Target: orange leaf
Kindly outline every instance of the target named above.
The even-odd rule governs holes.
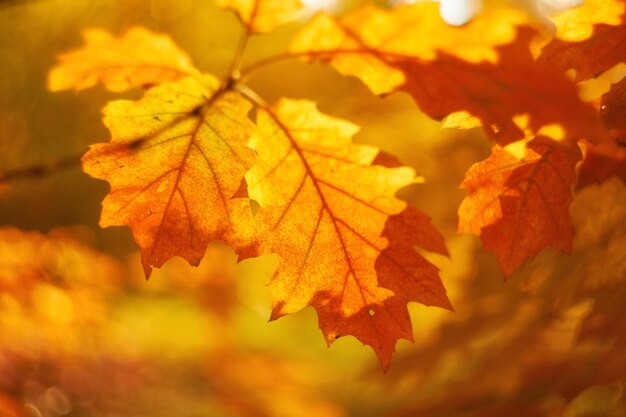
[[[329,344],[342,335],[354,335],[364,343],[372,346],[384,367],[388,366],[398,338],[412,339],[412,329],[406,305],[409,300],[446,308],[451,307],[435,268],[412,248],[417,245],[446,254],[443,239],[424,215],[393,196],[397,190],[415,181],[414,171],[407,167],[372,166],[379,152],[374,147],[351,144],[351,137],[358,129],[353,124],[318,113],[313,102],[282,100],[278,104],[259,110],[258,129],[251,142],[259,157],[259,162],[246,176],[251,197],[262,205],[256,217],[260,232],[260,241],[264,250],[278,253],[280,258],[279,270],[270,285],[274,297],[272,319],[295,312],[309,305],[317,309],[320,326]]]
[[[297,19],[300,13],[302,6],[299,0],[216,0],[219,7],[232,9],[236,11],[240,19],[250,32],[269,32],[278,26],[291,21]]]
[[[459,231],[480,235],[486,250],[493,251],[504,274],[508,278],[525,260],[535,257],[543,248],[552,247],[565,252],[570,252],[573,239],[573,229],[569,208],[573,199],[571,189],[575,181],[575,165],[582,158],[579,151],[561,149],[553,140],[538,136],[527,144],[527,155],[520,159],[496,144],[487,159],[471,167],[461,185],[470,191],[459,209]]]
[[[454,112],[465,111],[480,119],[487,132],[502,145],[524,138],[524,133],[513,121],[514,116],[524,114],[530,115],[530,128],[537,132],[543,125],[562,124],[571,136],[596,136],[594,109],[579,100],[576,88],[563,74],[549,67],[536,64],[528,48],[535,31],[515,29],[524,20],[511,11],[494,11],[482,14],[463,28],[451,27],[442,22],[434,4],[418,3],[389,11],[367,7],[338,20],[322,14],[308,24],[295,38],[291,48],[293,53],[304,58],[328,61],[343,74],[357,76],[378,95],[400,90],[408,92],[424,112],[438,120]]]
[[[58,58],[60,62],[52,68],[48,76],[48,90],[58,91],[70,89],[81,90],[102,84],[111,91],[119,92],[136,87],[159,84],[172,81],[198,73],[187,54],[177,47],[167,35],[156,34],[140,27],[133,27],[123,36],[118,39],[102,29],[89,29],[84,32],[86,45],[82,48],[61,54]]]
[[[538,60],[539,62],[554,66],[563,71],[571,69],[576,70],[576,83],[595,77],[608,70],[617,64],[626,61],[626,3],[622,0],[588,0],[588,5],[572,10],[561,15],[557,21],[558,33],[565,31],[566,35],[558,37],[544,47]],[[579,35],[576,25],[582,25],[583,33]],[[587,29],[592,23],[596,23],[592,32]],[[595,10],[596,14],[589,11]]]
[[[250,243],[249,221],[250,213],[246,199],[232,198],[240,187],[245,173],[253,163],[253,152],[245,146],[254,127],[247,117],[250,106],[247,101],[235,93],[217,89],[218,81],[209,75],[201,79],[190,78],[150,89],[140,101],[115,101],[105,107],[103,120],[112,133],[111,143],[94,145],[83,159],[84,170],[93,177],[107,180],[111,185],[111,191],[103,203],[101,226],[127,225],[132,228],[135,239],[142,250],[142,262],[147,276],[153,266],[159,267],[172,256],[181,256],[194,265],[198,264],[209,242],[216,239],[243,251]]]

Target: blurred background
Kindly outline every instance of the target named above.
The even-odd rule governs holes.
[[[266,285],[278,263],[273,255],[237,263],[236,255],[227,247],[212,243],[199,269],[176,258],[144,281],[136,246],[127,228],[98,228],[100,203],[108,190],[106,183],[89,178],[76,166],[43,177],[16,180],[0,189],[0,417],[91,416],[536,416],[625,416],[626,350],[626,187],[616,179],[578,191],[572,209],[577,235],[572,256],[547,249],[505,283],[492,255],[485,252],[476,236],[456,235],[456,211],[466,192],[457,188],[467,168],[489,155],[491,144],[478,129],[464,131],[441,129],[440,124],[422,115],[408,96],[398,93],[379,99],[357,79],[341,76],[328,67],[293,61],[267,66],[252,77],[249,84],[270,103],[280,97],[304,98],[316,101],[323,112],[352,121],[362,127],[356,142],[377,145],[416,169],[426,182],[403,190],[402,197],[428,214],[446,237],[451,256],[426,255],[438,266],[456,312],[410,304],[416,343],[399,342],[389,372],[383,373],[372,351],[350,337],[341,338],[327,349],[311,308],[268,324],[271,301]],[[0,168],[1,172],[84,153],[89,144],[108,141],[108,133],[101,122],[100,110],[108,100],[141,97],[141,90],[114,95],[99,87],[81,92],[48,93],[45,88],[46,74],[60,52],[82,45],[82,30],[98,26],[119,35],[136,24],[170,35],[193,59],[198,68],[221,77],[226,72],[242,30],[233,12],[218,10],[210,0],[11,0],[0,2]],[[299,22],[252,39],[243,64],[284,51]],[[322,5],[336,14],[356,6],[362,1],[306,1],[311,7]]]

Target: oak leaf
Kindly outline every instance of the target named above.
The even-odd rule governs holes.
[[[398,338],[412,339],[412,329],[406,305],[410,300],[445,308],[451,307],[435,267],[414,250],[415,244],[440,253],[447,253],[442,238],[426,217],[393,196],[399,189],[416,181],[413,170],[407,167],[390,167],[372,164],[380,161],[385,164],[389,158],[377,158],[379,151],[373,147],[351,143],[351,137],[359,130],[354,124],[319,113],[312,102],[283,100],[272,106],[259,109],[257,121],[258,128],[250,144],[259,154],[259,161],[246,176],[251,198],[259,202],[260,208],[256,216],[262,250],[277,253],[280,258],[279,268],[270,285],[273,296],[272,320],[311,305],[317,310],[320,326],[329,344],[342,335],[353,335],[373,348],[384,367],[388,366]]]
[[[588,5],[564,13],[556,23],[558,28],[557,37],[542,49],[538,62],[553,66],[563,71],[572,69],[576,71],[575,81],[580,82],[597,76],[622,62],[626,62],[626,2],[622,0],[588,0]],[[582,25],[583,29],[581,34],[573,29],[581,27],[580,20],[587,21],[587,25]],[[596,23],[591,31],[584,29],[592,23]],[[597,10],[601,13],[590,13],[588,9]],[[565,31],[566,35],[558,37],[560,31]]]
[[[249,32],[255,32],[259,33],[271,31],[278,26],[296,19],[299,17],[302,6],[299,0],[216,0],[219,7],[232,9],[236,11],[240,19]]]
[[[250,104],[236,93],[219,89],[217,80],[208,75],[201,78],[194,77],[152,88],[140,101],[113,101],[104,108],[104,122],[111,132],[111,143],[94,145],[83,158],[83,170],[93,177],[106,180],[111,184],[111,191],[103,202],[101,226],[129,225],[142,252],[142,261],[146,275],[150,274],[152,265],[158,267],[173,256],[181,256],[194,265],[198,265],[210,240],[221,240],[246,254],[252,243],[249,228],[250,214],[247,199],[233,198],[242,184],[244,174],[253,164],[254,154],[246,145],[254,126],[247,116]]]
[[[137,87],[159,84],[198,74],[188,55],[172,42],[168,36],[151,32],[141,27],[132,27],[122,37],[116,38],[103,29],[89,29],[83,33],[86,43],[84,47],[61,54],[58,58],[59,62],[48,74],[48,89],[53,92],[70,89],[81,90],[102,84],[111,91],[118,92]]]
[[[455,112],[468,112],[479,119],[489,135],[504,145],[524,137],[523,130],[512,121],[515,115],[526,114],[530,115],[530,128],[536,132],[544,125],[561,124],[572,137],[588,137],[596,135],[594,109],[579,100],[576,88],[562,73],[544,65],[537,64],[530,52],[529,45],[535,33],[530,28],[519,29],[525,20],[510,11],[494,11],[482,14],[463,28],[450,27],[440,20],[435,4],[418,3],[395,8],[390,11],[369,7],[358,10],[339,20],[323,14],[316,17],[294,38],[291,48],[293,54],[307,60],[329,61],[341,74],[357,76],[376,94],[404,91],[410,94],[424,112],[437,120]]]
[[[543,248],[552,247],[565,252],[570,252],[573,239],[573,229],[569,208],[573,199],[571,189],[575,181],[575,165],[581,159],[580,150],[561,147],[550,138],[538,137],[527,143],[527,155],[519,157],[496,145],[487,159],[472,166],[468,171],[462,183],[470,192],[459,207],[459,231],[473,233],[480,236],[486,249],[494,252],[504,275],[508,278],[525,260],[535,257]]]

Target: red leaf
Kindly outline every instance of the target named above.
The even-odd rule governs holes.
[[[573,199],[571,189],[575,180],[575,166],[581,157],[580,151],[562,148],[549,138],[538,137],[527,143],[528,154],[522,158],[518,158],[499,146],[494,146],[492,153],[486,160],[472,166],[461,185],[469,190],[469,194],[459,207],[459,231],[480,235],[486,250],[493,251],[504,274],[507,278],[525,261],[534,257],[544,248],[553,247],[565,252],[570,252],[573,239],[573,229],[569,208]]]

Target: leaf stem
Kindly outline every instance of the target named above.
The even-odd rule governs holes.
[[[234,89],[238,92],[245,98],[251,102],[254,105],[258,107],[265,108],[267,107],[267,102],[260,96],[256,92],[246,85],[241,83],[236,83]]]
[[[233,58],[230,64],[228,71],[228,77],[233,80],[238,80],[241,75],[240,68],[242,59],[248,42],[252,34],[250,28],[246,25],[245,31],[241,37]]]
[[[42,178],[73,167],[80,165],[84,152],[70,156],[61,158],[57,160],[44,163],[40,163],[3,172],[0,171],[0,184],[4,184],[15,180],[22,179]],[[209,107],[221,96],[225,93],[235,88],[236,84],[234,80],[229,77],[208,97],[205,97],[205,102],[198,108],[205,108]],[[162,130],[159,130],[151,135],[135,139],[127,143],[119,144],[120,146],[124,146],[130,149],[138,149],[148,140]],[[160,128],[165,129],[178,121],[174,120]]]
[[[229,67],[228,74],[229,79],[237,81],[240,77],[240,67],[243,55],[246,49],[247,44],[254,31],[253,30],[254,22],[258,13],[260,4],[259,0],[255,0],[250,19],[250,21],[244,24],[244,32],[241,37],[233,59]]]
[[[264,58],[252,63],[240,70],[240,79],[243,80],[255,72],[267,66],[275,64],[286,60],[302,58],[308,58],[320,60],[328,60],[339,54],[344,55],[366,55],[375,57],[384,61],[388,64],[392,64],[396,61],[402,62],[408,60],[419,62],[428,62],[421,58],[399,52],[389,51],[380,51],[364,46],[356,47],[343,47],[325,50],[316,50],[296,52],[286,52]]]
[[[304,54],[298,54],[287,52],[275,55],[256,61],[240,70],[240,78],[243,79],[260,69],[267,66],[287,60],[298,58]]]
[[[409,58],[416,59],[402,54],[390,52],[374,52],[367,48],[339,48],[335,49],[323,50],[316,51],[286,52],[264,58],[252,63],[240,70],[240,79],[244,79],[264,67],[288,60],[302,58],[316,58],[321,60],[328,59],[334,55],[339,54],[353,54],[357,55],[364,54],[373,54],[378,57],[383,57],[389,59],[405,59]]]

